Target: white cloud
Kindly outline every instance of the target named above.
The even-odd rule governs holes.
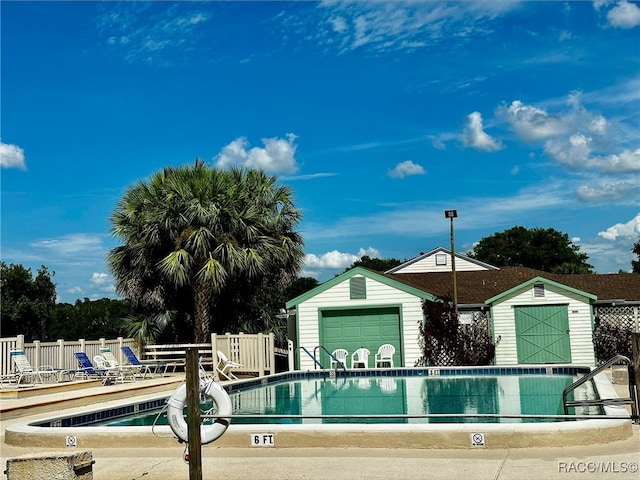
[[[317,25],[311,29],[317,33],[310,38],[343,52],[358,49],[365,49],[375,52],[406,50],[413,50],[460,38],[467,38],[472,35],[489,35],[492,29],[487,26],[489,21],[519,7],[519,1],[481,2],[409,2],[342,2],[329,0],[320,3],[322,17]]]
[[[483,123],[482,116],[478,111],[470,113],[467,117],[462,140],[465,146],[474,148],[478,150],[490,152],[496,151],[503,148],[500,142],[496,140],[486,133],[483,128]]]
[[[620,223],[613,225],[604,231],[598,232],[598,236],[607,240],[614,241],[621,237],[627,237],[632,239],[636,239],[640,237],[640,212],[632,219],[624,224]]]
[[[616,183],[612,183],[595,185],[582,185],[577,188],[576,193],[578,197],[581,201],[593,203],[610,202],[618,201],[626,198],[636,193],[638,189],[638,185],[627,182],[620,182]]]
[[[48,255],[54,255],[57,257],[63,257],[76,256],[79,254],[93,254],[97,252],[102,252],[103,248],[103,243],[100,237],[87,234],[70,234],[58,238],[38,241],[30,244],[34,248],[46,250]]]
[[[152,10],[152,5],[141,2],[110,2],[100,6],[102,14],[98,19],[98,28],[105,42],[128,62],[167,65],[193,51],[201,32],[200,27],[209,20],[210,15],[200,10],[200,6],[186,2],[160,10]],[[203,50],[197,50],[201,56]]]
[[[100,272],[94,272],[92,275],[91,279],[91,283],[94,285],[99,286],[107,285],[110,281],[110,277],[108,274]]]
[[[625,150],[618,154],[612,154],[605,156],[592,156],[592,138],[581,134],[575,134],[566,139],[555,139],[546,141],[544,149],[545,153],[560,163],[570,168],[578,168],[585,169],[589,168],[601,170],[606,173],[628,173],[640,171],[640,148],[634,151]]]
[[[613,27],[625,29],[630,29],[640,25],[640,8],[636,5],[625,0],[621,0],[611,9],[607,13],[607,18],[609,22]]]
[[[503,105],[497,108],[497,115],[507,121],[522,140],[530,142],[538,141],[569,133],[570,129],[568,124],[562,117],[550,114],[544,110],[533,106],[524,105],[521,101],[515,100],[509,106]]]
[[[22,148],[12,144],[8,144],[0,142],[0,167],[5,168],[16,168],[22,170],[26,170],[25,156]]]
[[[371,258],[379,258],[380,254],[378,250],[372,247],[366,249],[362,248],[358,251],[358,254],[345,253],[334,250],[320,255],[310,254],[305,255],[304,263],[305,269],[345,269],[364,256],[368,256]]]
[[[550,156],[560,163],[570,168],[587,167],[591,151],[590,144],[592,139],[580,134],[575,134],[566,139],[555,139],[546,141],[544,149],[546,154]]]
[[[298,146],[294,144],[296,137],[293,133],[286,134],[286,139],[276,138],[263,138],[262,141],[265,147],[255,147],[248,149],[249,145],[248,140],[244,137],[239,137],[224,147],[220,153],[214,159],[217,168],[227,168],[233,166],[242,166],[250,168],[258,168],[266,171],[270,173],[281,173],[292,174],[298,171],[298,167],[295,157],[295,153]]]
[[[359,257],[353,254],[340,252],[334,250],[320,255],[310,254],[305,254],[304,261],[305,268],[311,268],[309,269],[319,268],[324,269],[328,268],[332,269],[345,268],[354,263]]]
[[[409,160],[398,163],[392,170],[388,170],[388,176],[392,178],[403,178],[407,176],[418,175],[426,174],[424,169],[420,164],[416,164]]]

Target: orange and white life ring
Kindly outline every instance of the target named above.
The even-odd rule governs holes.
[[[217,414],[220,417],[215,418],[212,424],[201,424],[201,443],[206,444],[210,443],[222,436],[228,427],[230,422],[230,418],[225,418],[232,414],[232,406],[230,398],[226,391],[219,385],[212,380],[206,381],[200,381],[200,392],[211,399],[217,407]],[[188,442],[188,426],[184,416],[184,411],[187,395],[186,385],[182,384],[168,400],[167,415],[170,427],[176,436],[184,442]]]

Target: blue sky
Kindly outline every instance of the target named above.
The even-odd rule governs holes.
[[[640,3],[600,0],[593,2],[432,2],[1,2],[1,260],[36,269],[43,264],[53,271],[60,302],[116,296],[104,254],[119,244],[110,234],[109,217],[126,188],[168,165],[184,165],[200,158],[221,169],[234,164],[262,168],[292,187],[304,218],[300,226],[307,254],[303,275],[327,280],[364,254],[404,260],[439,246],[449,247],[449,225],[444,209],[458,209],[455,229],[456,251],[466,252],[481,238],[515,226],[553,228],[569,235],[601,274],[631,269],[632,245],[640,235]]]

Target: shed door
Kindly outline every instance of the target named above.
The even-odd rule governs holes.
[[[398,307],[386,307],[384,308],[352,309],[344,310],[325,310],[321,312],[320,339],[321,344],[330,352],[338,348],[345,348],[349,353],[347,367],[350,368],[351,362],[351,354],[359,348],[364,347],[370,349],[369,367],[374,368],[374,357],[380,345],[387,343],[395,345],[394,366],[402,366],[403,356],[400,341],[400,316]],[[320,356],[321,362],[326,369],[329,365],[329,356],[323,351]]]
[[[543,306],[527,306],[515,307],[515,323],[518,363],[526,364],[537,363],[571,363],[570,342],[568,323],[568,305],[545,305]]]

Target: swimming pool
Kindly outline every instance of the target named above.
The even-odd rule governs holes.
[[[372,376],[325,378],[294,378],[238,390],[230,394],[234,414],[233,422],[239,424],[392,423],[495,423],[563,421],[562,390],[577,379],[576,375],[486,375],[430,376]],[[117,418],[100,419],[94,424],[112,426],[148,426],[154,423],[168,425],[166,416],[158,416],[162,409]],[[591,383],[586,383],[574,392],[577,397],[583,399],[598,398]],[[581,415],[602,414],[602,408],[580,409],[576,413]]]
[[[214,445],[221,446],[250,446],[248,436],[263,433],[277,437],[277,446],[371,446],[377,444],[386,448],[423,448],[427,447],[470,448],[470,438],[487,438],[490,445],[514,448],[521,446],[545,446],[565,442],[576,445],[595,442],[584,430],[595,430],[598,443],[617,440],[631,435],[631,421],[623,419],[626,409],[618,407],[609,407],[588,413],[605,413],[609,416],[594,415],[591,420],[562,421],[562,389],[588,371],[588,367],[564,366],[532,366],[527,367],[400,369],[370,370],[339,372],[328,371],[294,372],[227,384],[234,407],[234,418],[228,430]],[[38,433],[52,437],[72,434],[89,443],[100,438],[116,437],[124,447],[135,438],[145,444],[172,438],[169,427],[155,427],[162,439],[154,438],[148,426],[85,426],[101,422],[111,422],[119,417],[157,411],[166,401],[166,397],[128,403],[109,409],[99,409],[32,422],[20,432],[7,432],[5,438],[8,444],[21,434]],[[583,398],[608,397],[611,384],[598,375],[595,384],[588,382],[585,390],[576,391]],[[351,424],[344,417],[359,415]],[[149,417],[141,423],[148,425]]]

